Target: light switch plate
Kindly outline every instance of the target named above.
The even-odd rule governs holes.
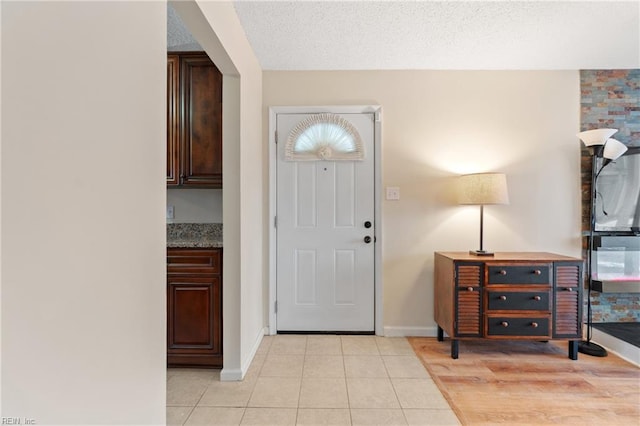
[[[166,219],[174,219],[174,206],[167,206],[166,213]]]
[[[400,188],[398,187],[387,187],[386,190],[386,199],[389,200],[399,200],[400,198]]]

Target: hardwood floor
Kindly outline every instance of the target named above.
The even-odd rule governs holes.
[[[499,424],[522,425],[627,425],[640,426],[640,368],[612,354],[604,359],[581,354],[576,362],[567,359],[567,342],[485,341],[460,341],[460,358],[455,360],[450,357],[450,341],[439,342],[434,338],[409,338],[410,343],[463,425],[488,425]]]

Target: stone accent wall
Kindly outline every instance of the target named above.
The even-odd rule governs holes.
[[[593,323],[611,322],[640,322],[640,295],[637,293],[622,294],[614,293],[600,293],[594,292],[592,295],[592,319]]]
[[[613,137],[627,145],[640,146],[640,69],[633,70],[584,70],[580,72],[581,86],[581,130],[587,130],[606,127],[620,129]]]
[[[580,70],[581,92],[581,131],[604,127],[620,129],[613,137],[628,146],[640,146],[640,69],[632,70]],[[593,322],[640,322],[640,294],[617,294],[593,292],[591,297]],[[589,231],[589,223],[592,159],[587,149],[583,147],[581,155],[582,201],[582,231]],[[587,239],[583,239],[583,253],[586,259]]]

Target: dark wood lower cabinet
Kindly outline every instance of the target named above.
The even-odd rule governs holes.
[[[218,368],[222,368],[222,311],[221,256],[220,249],[177,249],[168,249],[167,256],[168,264],[167,271],[167,362],[169,366],[192,366]]]

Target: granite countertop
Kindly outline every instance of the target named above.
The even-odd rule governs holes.
[[[222,229],[222,224],[216,223],[179,223],[175,224],[167,224],[167,248],[223,248]]]

